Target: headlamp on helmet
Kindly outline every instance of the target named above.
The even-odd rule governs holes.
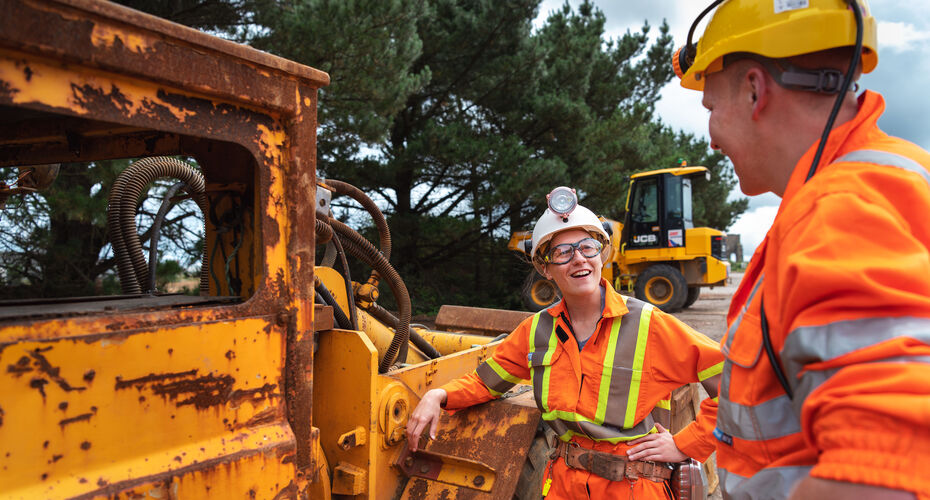
[[[564,186],[560,186],[552,190],[547,196],[547,200],[549,209],[560,217],[565,222],[567,222],[572,212],[578,205],[578,200],[575,189],[569,188]]]

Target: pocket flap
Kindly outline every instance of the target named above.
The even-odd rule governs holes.
[[[756,311],[747,311],[742,317],[735,331],[727,333],[722,342],[722,351],[725,357],[737,366],[748,368],[755,366],[759,359],[763,343],[760,318]]]

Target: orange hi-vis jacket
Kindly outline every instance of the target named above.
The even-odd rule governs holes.
[[[930,249],[930,154],[911,143],[884,134],[876,125],[885,105],[879,94],[867,92],[860,96],[858,116],[832,131],[816,175],[804,183],[816,144],[797,162],[772,228],[756,251],[733,300],[728,315],[728,331],[722,342],[725,361],[719,397],[717,463],[725,498],[785,498],[797,482],[806,476],[907,490],[930,499]],[[764,346],[760,314],[763,302],[773,354],[783,367],[792,400],[778,381]]]
[[[544,419],[562,440],[575,442],[584,447],[625,456],[629,441],[655,431],[656,418],[667,427],[671,392],[685,383],[702,382],[712,398],[716,396],[723,358],[716,343],[647,303],[621,296],[602,278],[601,285],[603,311],[594,333],[580,351],[572,331],[567,309],[560,302],[522,322],[496,349],[493,355],[473,372],[443,386],[447,393],[446,410],[456,410],[493,399],[522,381],[532,381],[535,397]],[[642,479],[635,481],[610,481],[580,469],[570,469],[560,457],[547,468],[545,493],[554,498],[665,498],[665,484]],[[716,399],[707,398],[702,403],[698,418],[674,437],[677,447],[685,454],[704,461],[714,450],[713,428],[716,411]]]

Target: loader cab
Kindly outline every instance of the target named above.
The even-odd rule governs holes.
[[[694,227],[692,212],[692,177],[701,175],[709,177],[709,171],[704,167],[694,167],[682,167],[649,172],[632,176],[624,225],[623,243],[626,249],[665,248],[683,247],[685,243],[685,231]]]

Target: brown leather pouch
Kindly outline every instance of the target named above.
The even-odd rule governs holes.
[[[682,462],[675,464],[670,481],[669,480],[673,495],[676,500],[704,500],[706,497],[705,482],[701,463],[689,458]]]

